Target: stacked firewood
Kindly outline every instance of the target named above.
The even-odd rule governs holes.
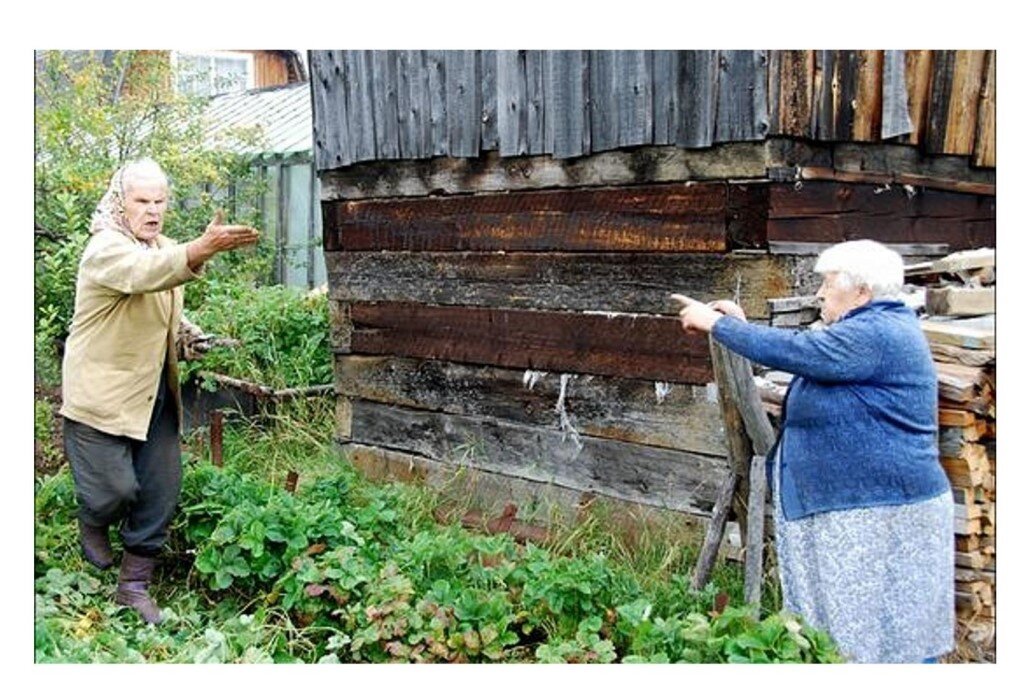
[[[956,606],[958,615],[966,622],[992,621],[995,613],[995,484],[996,462],[995,435],[995,270],[993,249],[955,253],[938,261],[910,266],[906,269],[907,281],[925,287],[925,306],[921,324],[931,348],[939,379],[939,441],[940,461],[950,480],[955,500],[956,568]]]

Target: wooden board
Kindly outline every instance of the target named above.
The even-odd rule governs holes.
[[[676,144],[683,147],[691,148],[710,147],[714,141],[718,96],[719,56],[716,50],[685,50],[680,53],[679,62],[679,111]]]
[[[564,417],[582,435],[725,457],[725,448],[715,394],[705,387],[585,375],[563,376],[559,373],[529,373],[501,368],[405,358],[340,355],[336,357],[336,391],[342,396],[422,410],[468,416],[486,416],[525,425],[558,429]]]
[[[451,156],[468,157],[476,157],[480,150],[480,122],[481,100],[479,72],[479,50],[445,50],[448,152]]]
[[[977,120],[978,124],[974,148],[974,157],[973,162],[978,166],[995,168],[996,164],[996,52],[989,49],[986,53],[985,77],[979,97]]]
[[[924,138],[927,127],[927,118],[929,95],[931,80],[932,50],[905,50],[908,109],[913,129],[905,138],[906,142],[915,146],[919,145]]]
[[[589,116],[585,102],[589,94],[589,71],[588,50],[554,50],[545,52],[545,85],[545,123],[553,157],[557,159],[580,156],[590,151]]]
[[[725,251],[727,246],[727,188],[719,182],[691,185],[648,186],[634,189],[620,188],[448,197],[442,198],[352,202],[324,202],[324,250],[509,251]]]
[[[612,253],[608,254],[428,252],[330,252],[325,253],[331,298],[340,300],[421,302],[426,304],[585,311],[615,311],[672,315],[679,309],[667,294],[675,291],[705,301],[726,298],[738,300],[750,319],[768,319],[767,299],[808,292],[816,285],[805,275],[811,266],[806,258],[757,254],[698,254]]]
[[[348,117],[344,80],[342,76],[345,64],[340,51],[330,50],[326,51],[310,51],[310,67],[311,73],[321,74],[317,87],[312,88],[312,114],[315,164],[318,169],[336,167],[349,164],[351,159],[348,129],[344,123]]]
[[[883,50],[865,50],[856,52],[856,85],[853,109],[852,139],[862,141],[875,141],[881,139],[883,86]]]
[[[429,460],[420,456],[395,450],[356,444],[347,444],[340,447],[341,454],[366,476],[375,481],[414,481],[427,484],[437,491],[442,501],[452,503],[463,509],[471,508],[497,514],[510,503],[517,505],[517,517],[530,523],[548,525],[555,529],[568,529],[584,521],[617,539],[627,547],[637,547],[653,533],[674,535],[679,543],[699,544],[706,521],[705,517],[634,503],[588,491],[582,492],[550,483],[538,482],[495,473],[468,469]]]
[[[774,183],[770,189],[770,202],[768,220],[768,241],[795,242],[837,242],[852,239],[867,238],[889,243],[946,243],[953,250],[995,245],[995,198],[920,188],[910,198],[902,188],[879,189],[876,185],[822,182],[804,182],[801,186]]]
[[[883,60],[882,122],[880,136],[884,140],[905,135],[913,131],[914,127],[910,117],[906,72],[906,63],[905,50],[884,50]]]
[[[578,445],[558,430],[540,428],[494,419],[410,410],[356,400],[353,404],[352,439],[355,443],[397,449],[435,461],[584,491],[588,490],[637,503],[653,504],[672,510],[708,514],[712,508],[717,487],[726,470],[723,460],[685,452],[628,444],[613,440],[581,436]]]
[[[811,125],[812,119],[811,109],[814,81],[814,52],[809,50],[771,50],[769,54],[769,110],[770,132],[774,135],[785,135],[808,138],[812,133]]]
[[[714,138],[716,142],[763,139],[769,129],[766,94],[768,62],[767,53],[762,50],[719,50],[717,85],[718,95]]]
[[[948,104],[949,111],[945,133],[944,152],[949,154],[972,155],[977,131],[978,104],[985,72],[986,50],[957,50],[955,58],[950,97]]]
[[[949,344],[969,349],[995,349],[994,315],[975,318],[953,319],[944,321],[922,320],[921,327],[929,341],[944,344]]]
[[[351,349],[338,349],[345,352],[457,361],[513,368],[596,374],[703,385],[711,380],[711,370],[706,336],[684,335],[676,317],[623,314],[582,314],[518,310],[423,306],[415,303],[351,303]]]
[[[926,292],[926,310],[929,315],[970,316],[991,314],[995,313],[995,286],[983,288],[947,287],[939,288],[929,288]]]

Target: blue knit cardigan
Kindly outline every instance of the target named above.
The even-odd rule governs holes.
[[[876,300],[856,309],[822,331],[794,331],[751,324],[727,315],[717,320],[712,330],[714,338],[731,350],[756,362],[794,374],[786,401],[781,436],[774,450],[781,450],[781,501],[785,519],[792,520],[827,511],[920,502],[949,490],[949,480],[938,462],[937,435],[937,375],[926,340],[914,312],[898,301]]]

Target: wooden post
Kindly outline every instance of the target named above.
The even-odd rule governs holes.
[[[219,467],[223,467],[222,453],[223,431],[223,413],[219,410],[213,410],[211,414],[210,439],[211,461],[214,466]]]
[[[728,512],[731,508],[734,493],[740,477],[731,468],[719,489],[703,543],[694,571],[691,581],[691,589],[700,590],[706,584],[719,549],[723,535]]]
[[[766,475],[765,470],[765,456],[757,455],[751,459],[749,474],[750,478],[750,489],[748,501],[748,518],[747,525],[748,533],[745,566],[744,599],[747,604],[760,605],[763,564],[764,530],[764,512]]]
[[[737,474],[738,480],[733,496],[732,507],[740,527],[741,544],[746,545],[746,525],[747,513],[746,504],[749,488],[748,480],[749,462],[752,455],[751,443],[746,433],[742,412],[738,403],[733,376],[732,354],[718,343],[709,335],[709,349],[715,381],[718,391],[718,402],[725,430],[730,470]]]
[[[298,473],[294,471],[289,471],[287,475],[285,486],[287,492],[294,493],[297,487]]]

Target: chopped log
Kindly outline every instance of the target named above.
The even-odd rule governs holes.
[[[969,349],[995,349],[994,314],[981,317],[961,319],[946,319],[939,321],[930,319],[921,321],[921,327],[929,341],[953,345]]]
[[[995,361],[995,350],[978,350],[964,349],[958,346],[936,342],[929,340],[929,346],[934,360],[941,362],[976,367],[987,366]]]
[[[929,315],[970,316],[991,314],[995,312],[995,287],[977,288],[951,287],[929,288],[926,293],[926,310]]]

